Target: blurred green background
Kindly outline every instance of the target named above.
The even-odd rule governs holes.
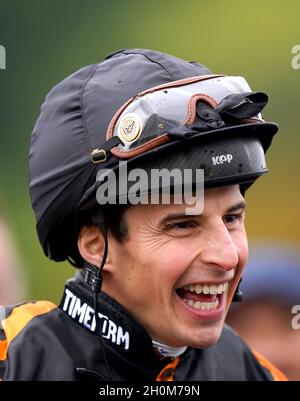
[[[300,1],[252,1],[247,3],[238,1],[176,0],[145,1],[63,0],[0,0],[0,45],[5,46],[7,61],[6,70],[0,70],[0,112],[1,122],[0,151],[0,212],[11,226],[29,281],[28,298],[42,298],[58,302],[65,279],[73,275],[73,268],[66,263],[55,263],[48,260],[43,254],[37,238],[33,213],[31,209],[27,185],[28,150],[31,131],[38,114],[41,102],[52,86],[81,66],[101,61],[105,55],[117,49],[129,47],[144,47],[164,51],[189,60],[196,60],[206,65],[217,73],[245,76],[253,89],[265,91],[270,95],[270,102],[264,114],[265,118],[279,123],[280,131],[268,156],[269,175],[260,179],[247,195],[248,203],[247,227],[250,241],[267,238],[285,242],[289,241],[298,247],[300,243],[298,208],[300,193],[299,177],[300,167],[298,120],[300,113],[299,87],[300,71],[291,67],[292,47],[300,42],[299,25]]]

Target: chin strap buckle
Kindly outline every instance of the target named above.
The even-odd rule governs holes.
[[[243,298],[243,294],[241,290],[239,289],[240,283],[241,285],[242,278],[241,278],[238,285],[232,300],[232,302],[241,302]]]
[[[91,269],[92,268],[86,267],[84,271],[84,279],[87,284],[91,287],[94,293],[99,293],[101,292],[102,284],[102,280],[103,282],[101,275],[100,277]]]

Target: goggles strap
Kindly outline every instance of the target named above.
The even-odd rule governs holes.
[[[96,164],[101,163],[106,161],[111,149],[116,146],[120,144],[124,146],[123,142],[118,136],[114,136],[106,141],[99,150],[99,148],[94,149],[91,153],[91,160],[93,164]]]
[[[242,94],[233,94],[229,95],[222,100],[217,106],[215,110],[225,119],[234,120],[242,120],[257,116],[263,109],[266,105],[268,101],[268,95],[262,92],[249,92]]]
[[[186,139],[198,133],[223,128],[221,127],[230,126],[235,124],[242,123],[247,119],[257,116],[260,113],[267,103],[268,97],[265,93],[259,92],[255,93],[249,92],[250,93],[238,94],[231,94],[226,97],[214,108],[204,101],[199,101],[196,106],[196,113],[197,117],[194,123],[175,127],[168,131],[168,136],[173,139]]]

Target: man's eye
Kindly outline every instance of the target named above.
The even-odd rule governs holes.
[[[225,217],[223,219],[225,223],[230,224],[238,223],[238,222],[242,221],[243,217],[243,213],[238,213],[240,214],[231,214],[224,216]]]
[[[167,227],[167,229],[182,229],[180,230],[188,229],[192,228],[196,226],[196,223],[195,223],[191,221],[181,221],[183,222],[178,222],[170,224]]]

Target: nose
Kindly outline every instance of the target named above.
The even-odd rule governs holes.
[[[239,259],[237,250],[236,246],[231,237],[230,233],[224,224],[220,223],[212,228],[208,233],[206,244],[201,254],[201,258],[203,263],[217,266],[224,270],[230,270],[236,267],[238,263]]]

